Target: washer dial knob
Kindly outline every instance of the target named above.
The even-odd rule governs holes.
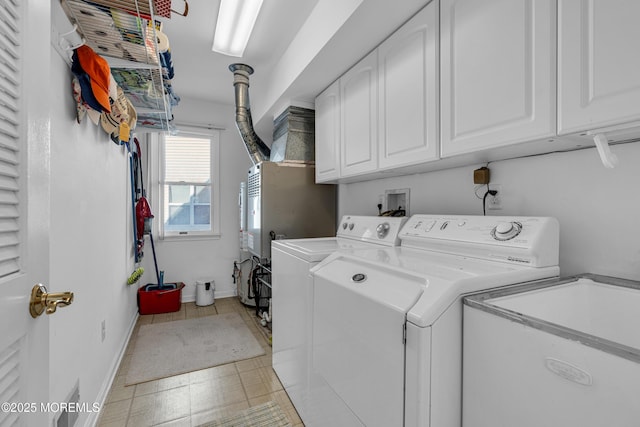
[[[515,222],[502,222],[495,226],[491,232],[491,234],[496,240],[503,241],[510,240],[519,235],[522,229],[522,224],[514,221]]]
[[[383,239],[386,237],[389,231],[390,227],[389,223],[385,222],[380,224],[376,227],[376,230],[378,238]]]
[[[502,222],[497,225],[495,229],[496,229],[496,234],[501,235],[507,234],[508,233],[512,230],[513,230],[514,225],[510,222]]]

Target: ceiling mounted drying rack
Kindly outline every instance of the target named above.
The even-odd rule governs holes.
[[[73,31],[58,35],[64,41],[69,52],[85,43],[108,61],[113,77],[137,110],[138,116],[137,131],[152,130],[168,131],[173,129],[171,108],[179,98],[173,94],[170,80],[164,78],[168,73],[160,59],[158,43],[159,28],[154,18],[154,0],[60,0],[62,8],[73,26]],[[81,39],[79,44],[70,41],[72,32],[77,32]]]

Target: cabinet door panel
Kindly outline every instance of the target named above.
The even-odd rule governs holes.
[[[438,73],[437,50],[438,31],[437,26],[437,2],[432,2],[382,44],[378,47],[379,117],[379,166],[385,168],[410,165],[438,158],[437,141]]]
[[[441,132],[442,156],[465,153],[552,136],[555,132],[555,2],[550,0],[495,0],[478,2],[473,0],[443,0],[441,4]]]
[[[614,0],[606,1],[584,0],[559,2],[559,115],[558,132],[563,134],[612,125],[640,119],[640,56],[638,52],[638,42],[640,38],[640,27],[637,23],[640,12],[640,2],[633,0]]]
[[[341,177],[374,171],[377,167],[377,56],[375,50],[346,73],[340,80],[341,124],[342,131],[341,138],[342,149],[341,154]]]
[[[315,137],[316,182],[325,182],[339,178],[340,168],[339,158],[340,142],[340,101],[339,82],[337,81],[316,98]]]

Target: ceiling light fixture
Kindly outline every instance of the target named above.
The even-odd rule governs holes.
[[[264,0],[221,0],[212,49],[213,51],[232,56],[241,57],[243,54],[254,26],[258,14]]]

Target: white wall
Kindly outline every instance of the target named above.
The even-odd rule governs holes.
[[[71,73],[69,67],[52,48],[50,69],[43,74],[51,83],[51,182],[50,277],[47,287],[51,292],[72,291],[75,295],[74,302],[50,317],[50,402],[65,402],[77,381],[80,388],[80,401],[90,405],[105,398],[111,377],[114,372],[131,329],[137,317],[136,288],[126,284],[126,280],[133,270],[128,160],[123,148],[115,145],[102,130],[85,118],[81,125],[76,122],[74,101],[71,94]],[[81,413],[78,425],[89,424],[89,416],[96,418],[98,414]],[[106,341],[101,341],[101,324],[104,319],[106,326]]]
[[[225,129],[220,131],[220,193],[221,237],[208,239],[161,240],[158,236],[154,236],[158,269],[165,271],[165,282],[184,282],[186,286],[182,293],[182,301],[195,301],[195,282],[200,279],[214,280],[216,285],[215,298],[228,297],[236,294],[236,286],[232,281],[233,263],[239,256],[239,220],[238,195],[240,182],[246,180],[248,170],[252,164],[235,125],[235,107],[231,105],[219,105],[200,100],[183,98],[173,112],[177,123],[184,122],[203,125],[211,124]],[[146,237],[143,265],[145,272],[139,284],[157,283],[151,245],[148,237]],[[161,212],[156,200],[151,199],[150,203],[153,213]],[[271,135],[260,135],[268,143],[271,139]],[[157,150],[157,144],[151,143],[149,150]],[[229,90],[233,92],[233,86],[229,83]],[[145,183],[146,187],[152,184]]]
[[[640,179],[640,143],[613,146],[612,151],[620,157],[620,164],[614,169],[603,168],[595,149],[590,149],[525,158],[493,162],[489,165],[491,172],[491,183],[502,184],[502,211],[487,211],[488,215],[553,216],[560,221],[560,269],[563,276],[589,272],[636,280],[640,280],[640,198],[638,190]],[[482,215],[482,202],[474,195],[473,170],[484,164],[408,176],[339,185],[339,214],[377,214],[378,197],[387,189],[410,188],[410,214],[420,213],[465,214]]]
[[[129,287],[125,282],[135,268],[133,257],[129,165],[125,149],[114,144],[101,129],[85,118],[80,125],[76,122],[74,101],[71,94],[71,73],[69,67],[53,49],[49,77],[52,89],[51,118],[52,125],[51,160],[51,263],[48,287],[51,291],[74,291],[75,299],[72,305],[64,308],[50,318],[50,396],[52,402],[65,402],[75,384],[80,383],[80,402],[103,402],[137,316],[136,292],[138,285],[156,282],[150,241],[147,237],[143,262],[146,272],[138,284]],[[182,281],[188,285],[183,292],[183,301],[195,300],[195,281],[200,278],[210,278],[216,281],[216,298],[235,295],[236,286],[232,281],[233,262],[239,255],[238,233],[239,223],[237,199],[240,181],[244,180],[251,163],[235,126],[233,106],[214,105],[201,101],[184,99],[174,110],[176,120],[202,124],[211,123],[222,127],[220,143],[221,171],[221,237],[217,239],[178,242],[156,240],[158,262],[167,282]],[[98,414],[82,413],[77,425],[90,425],[95,422]],[[106,340],[101,340],[101,321],[106,323]],[[159,210],[151,200],[153,212]]]

